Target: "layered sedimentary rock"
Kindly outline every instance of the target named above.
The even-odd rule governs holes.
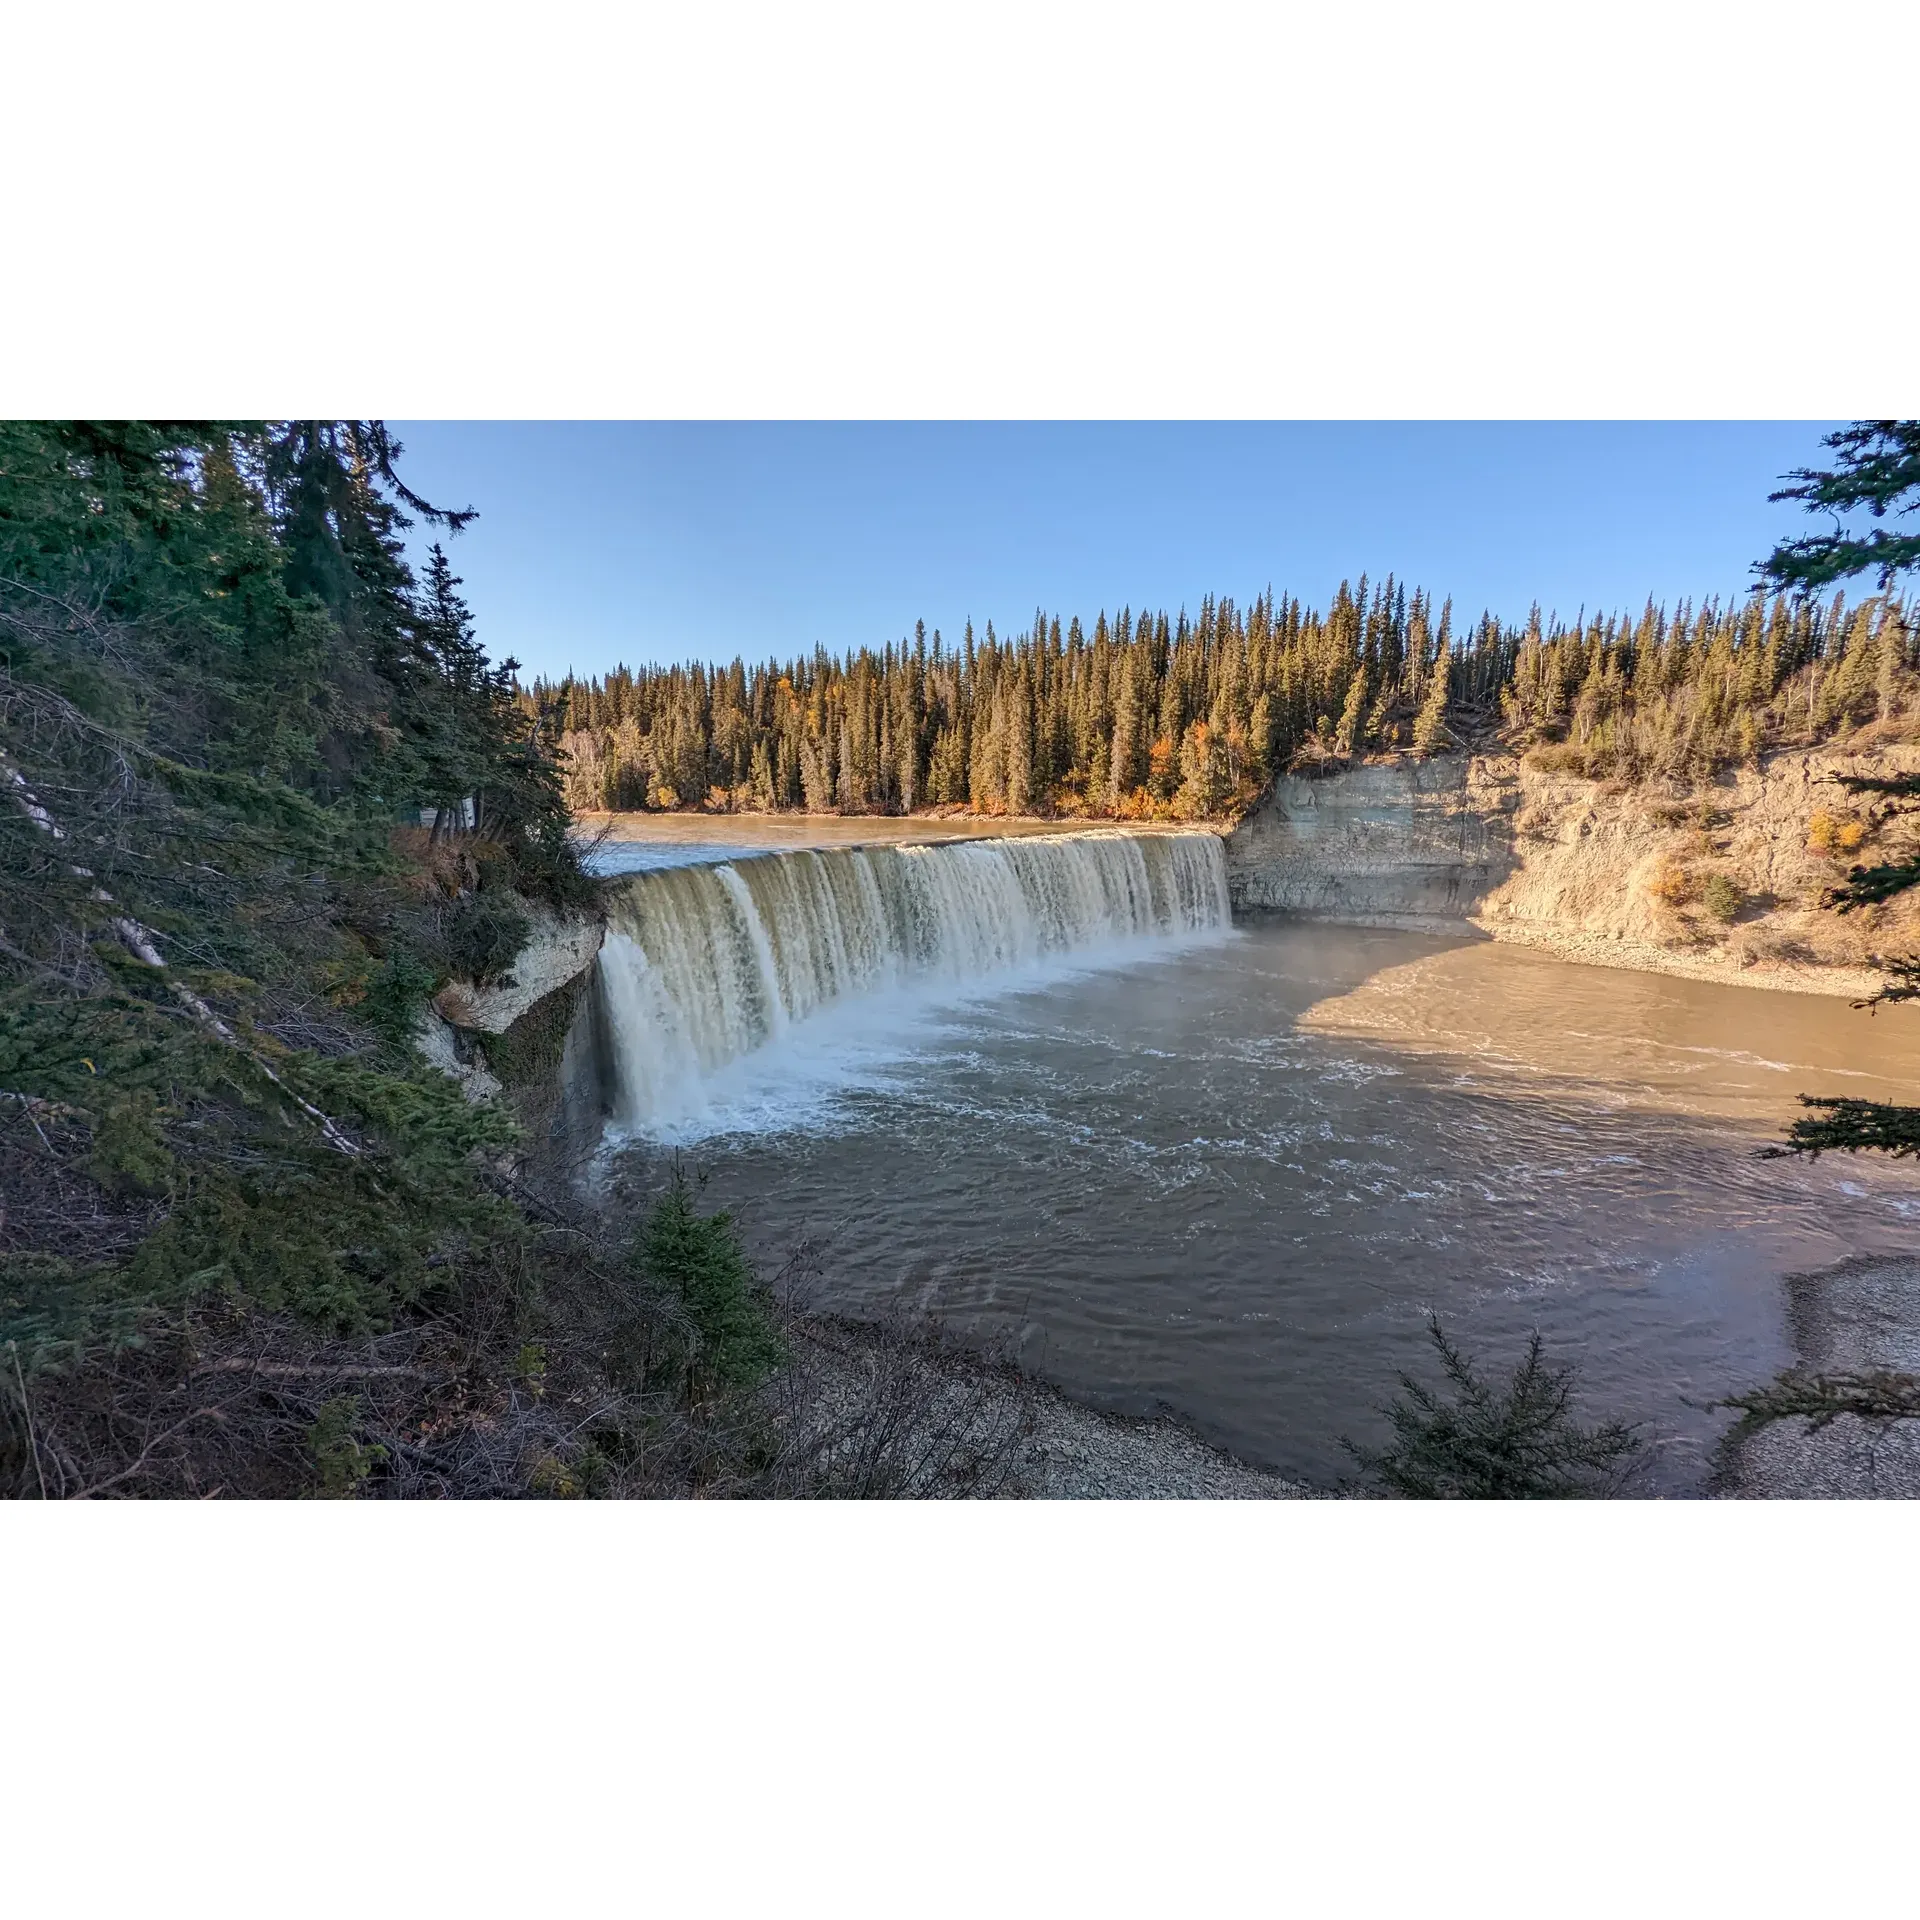
[[[1905,857],[1912,827],[1838,785],[1837,773],[1897,774],[1920,769],[1920,748],[1888,747],[1868,752],[1794,751],[1696,783],[1598,781],[1542,767],[1512,755],[1458,756],[1360,766],[1319,779],[1285,778],[1226,839],[1227,881],[1235,912],[1285,911],[1361,923],[1480,933],[1550,949],[1569,959],[1857,996],[1873,987],[1872,955],[1920,947],[1920,904],[1906,898],[1860,914],[1834,915],[1820,901],[1851,864]]]
[[[1366,765],[1322,778],[1285,777],[1226,839],[1227,880],[1234,911],[1287,911],[1360,922],[1453,924],[1470,915],[1513,869],[1512,780],[1491,775],[1486,760],[1445,756],[1424,762]]]

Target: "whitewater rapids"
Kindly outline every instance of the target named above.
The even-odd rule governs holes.
[[[1059,965],[1098,965],[1226,931],[1230,915],[1222,842],[1212,833],[1135,833],[1107,830],[1035,838],[782,852],[637,873],[615,890],[599,964],[601,1007],[611,1043],[611,1110],[615,1127],[666,1134],[709,1110],[724,1076],[737,1093],[743,1066],[809,1038],[858,1040],[868,1001],[876,1019],[908,1002],[961,996]]]

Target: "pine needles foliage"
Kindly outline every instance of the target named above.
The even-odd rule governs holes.
[[[782,1364],[787,1352],[769,1290],[761,1285],[740,1241],[737,1223],[726,1210],[704,1215],[696,1207],[693,1183],[677,1164],[666,1188],[654,1203],[637,1235],[629,1258],[636,1276],[683,1309],[680,1338],[669,1338],[655,1364],[675,1379],[687,1402],[752,1390]]]
[[[413,1053],[413,1027],[443,981],[500,970],[526,930],[523,898],[563,906],[595,897],[571,845],[556,753],[516,701],[510,664],[489,664],[438,549],[425,586],[413,579],[400,538],[414,515],[458,526],[397,479],[398,447],[379,422],[175,423],[0,423],[0,1344],[25,1393],[180,1339],[181,1327],[280,1317],[316,1341],[390,1331],[422,1303],[525,1260],[531,1227],[489,1171],[517,1137],[510,1114],[471,1104]],[[459,807],[461,830],[443,845],[408,823]]]
[[[1920,566],[1920,532],[1893,532],[1877,524],[1864,532],[1841,523],[1845,515],[1864,509],[1875,522],[1920,511],[1920,421],[1859,421],[1826,437],[1823,444],[1835,451],[1832,469],[1801,469],[1786,477],[1796,483],[1770,496],[1771,500],[1800,500],[1808,511],[1834,515],[1836,531],[1781,544],[1759,570],[1777,586],[1811,591],[1865,571],[1874,571],[1884,589],[1901,570]]]
[[[1348,1440],[1347,1447],[1375,1488],[1392,1496],[1425,1499],[1552,1499],[1608,1497],[1624,1491],[1644,1451],[1634,1426],[1618,1422],[1583,1427],[1573,1415],[1574,1368],[1549,1364],[1537,1330],[1504,1386],[1486,1381],[1430,1314],[1427,1332],[1440,1360],[1444,1385],[1438,1389],[1408,1373],[1400,1374],[1401,1396],[1384,1410],[1394,1435],[1386,1448],[1366,1449]]]
[[[1920,1419],[1920,1378],[1897,1370],[1874,1369],[1861,1372],[1822,1374],[1796,1370],[1781,1374],[1766,1386],[1718,1403],[1743,1415],[1738,1429],[1750,1434],[1778,1419],[1805,1418],[1814,1432],[1843,1416],[1870,1419]]]
[[[1846,1097],[1801,1096],[1799,1103],[1819,1116],[1799,1119],[1789,1125],[1785,1145],[1762,1149],[1763,1158],[1802,1153],[1816,1159],[1824,1151],[1879,1151],[1895,1158],[1920,1157],[1920,1107],[1910,1107]]]
[[[1891,535],[1877,526],[1864,536],[1845,527],[1841,517],[1863,507],[1875,521],[1920,511],[1920,421],[1863,421],[1826,437],[1838,457],[1832,470],[1801,470],[1789,476],[1796,484],[1770,497],[1802,500],[1808,511],[1833,514],[1837,531],[1782,545],[1757,570],[1776,583],[1810,590],[1865,571],[1876,572],[1883,594],[1902,571],[1920,566],[1920,535]],[[1784,1145],[1762,1149],[1765,1156],[1873,1151],[1899,1158],[1920,1156],[1920,1108],[1838,1097],[1801,1097],[1813,1114],[1790,1124]],[[1828,893],[1824,904],[1841,913],[1881,904],[1920,884],[1920,860],[1852,867],[1844,884]],[[1920,955],[1879,961],[1888,978],[1877,992],[1856,1005],[1867,1009],[1920,997]],[[1878,796],[1896,809],[1920,796],[1920,776],[1848,775],[1838,782],[1849,794]],[[1882,643],[1877,683],[1883,690],[1903,667],[1895,643]],[[1848,679],[1848,665],[1863,652],[1860,628],[1847,650],[1838,679]],[[1862,665],[1851,677],[1861,685]]]

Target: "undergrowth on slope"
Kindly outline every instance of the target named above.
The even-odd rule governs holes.
[[[791,1363],[795,1325],[748,1263],[733,1221],[701,1210],[677,1174],[631,1234],[530,1173],[544,1147],[508,1104],[476,1105],[416,1055],[414,1035],[434,998],[506,982],[538,913],[594,913],[600,894],[572,839],[553,730],[517,696],[513,663],[487,660],[441,549],[416,578],[400,546],[410,518],[460,527],[398,478],[398,448],[377,421],[251,424],[0,423],[0,1492],[24,1497],[536,1495],[932,1491],[991,1482],[990,1448],[902,1363],[879,1368],[823,1426]],[[484,1050],[516,1085],[552,1076],[577,996],[561,990]]]

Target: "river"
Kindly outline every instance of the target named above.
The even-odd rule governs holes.
[[[1537,1326],[1554,1358],[1578,1363],[1585,1412],[1638,1420],[1654,1446],[1651,1491],[1700,1492],[1727,1415],[1712,1404],[1790,1363],[1782,1280],[1853,1254],[1911,1249],[1920,1193],[1910,1173],[1878,1162],[1761,1160],[1801,1091],[1902,1098],[1920,1078],[1920,1019],[1855,1013],[1842,1001],[1569,964],[1462,933],[1460,939],[1278,919],[1229,924],[1212,836],[1106,834],[1004,847],[761,855],[687,844],[629,860],[676,864],[629,881],[603,964],[625,1071],[608,1152],[648,1182],[679,1152],[771,1267],[811,1240],[821,1306],[860,1313],[901,1301],[1017,1347],[1034,1368],[1083,1399],[1121,1412],[1169,1411],[1242,1458],[1326,1485],[1352,1471],[1341,1438],[1375,1441],[1400,1368],[1431,1375],[1424,1328],[1429,1310],[1474,1354],[1502,1368]],[[811,907],[791,863],[861,860],[868,874],[827,874]]]

